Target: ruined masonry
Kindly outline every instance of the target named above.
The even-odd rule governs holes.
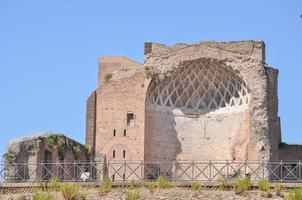
[[[281,143],[280,126],[280,120],[278,116],[278,97],[277,92],[278,70],[267,65],[265,61],[265,44],[261,41],[218,42],[213,41],[205,41],[193,45],[179,44],[172,46],[145,42],[145,63],[141,64],[125,57],[116,56],[112,57],[100,57],[99,62],[98,87],[87,100],[87,108],[86,144],[95,151],[95,160],[143,160],[147,162],[162,161],[203,160],[258,161],[297,160],[302,159],[302,148],[297,145],[288,145]]]

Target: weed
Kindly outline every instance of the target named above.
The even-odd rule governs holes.
[[[57,140],[58,145],[61,147],[65,145],[66,144],[65,137],[58,137]]]
[[[108,176],[104,177],[103,183],[99,186],[99,190],[101,193],[105,193],[110,192],[110,191],[112,187],[112,183]]]
[[[281,196],[281,192],[282,188],[280,183],[278,183],[274,185],[274,190],[277,196]]]
[[[32,197],[32,200],[55,200],[55,198],[52,194],[48,193],[34,193]]]
[[[226,190],[228,186],[228,180],[225,176],[223,177],[222,178],[220,181],[219,189],[222,190]]]
[[[270,188],[269,182],[265,179],[261,179],[258,183],[258,186],[260,190],[265,192],[269,190]]]
[[[111,80],[112,78],[112,73],[107,73],[104,78],[105,82],[107,82]]]
[[[50,183],[50,187],[54,190],[58,190],[60,188],[60,184],[57,180],[56,178],[51,178]]]
[[[173,186],[167,179],[162,176],[159,176],[157,180],[157,186],[158,188],[167,189],[172,188]]]
[[[251,189],[251,182],[250,177],[246,176],[248,177],[242,178],[244,179],[239,179],[235,181],[233,187],[236,194],[241,194],[245,192],[246,191]]]
[[[156,183],[151,182],[153,183],[148,183],[144,186],[151,192],[153,192],[154,191],[156,187]]]
[[[48,147],[52,149],[55,145],[55,140],[51,137],[46,138],[46,141],[45,141],[48,146]]]
[[[79,199],[83,200],[83,197],[85,200],[85,196],[84,194],[80,192],[81,188],[79,185],[72,184],[68,183],[63,183],[65,184],[61,184],[61,191],[63,196],[65,200],[79,200]]]
[[[138,185],[137,184],[134,180],[132,180],[128,183],[128,187],[131,189],[136,189]]]
[[[288,200],[302,200],[302,188],[297,188],[290,190],[287,194],[286,192],[285,199]]]
[[[16,161],[16,157],[15,154],[9,151],[6,151],[3,156],[3,157],[6,163],[7,162],[8,164],[12,164]]]
[[[35,155],[36,154],[40,151],[40,148],[38,146],[34,145],[32,146],[31,146],[30,150],[29,150],[31,155]]]
[[[131,191],[127,191],[125,199],[128,200],[138,200],[140,198],[140,194],[139,191],[135,190],[129,190]]]
[[[202,185],[200,183],[196,182],[192,182],[191,187],[192,190],[197,191],[202,189]]]

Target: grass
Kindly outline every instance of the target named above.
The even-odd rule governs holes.
[[[250,190],[252,185],[251,186],[251,181],[250,177],[246,176],[248,177],[242,178],[244,179],[239,179],[234,182],[233,188],[236,194],[242,194],[246,191]]]
[[[134,180],[131,180],[128,184],[127,186],[131,189],[135,189],[139,186],[138,185]]]
[[[223,177],[220,181],[219,189],[222,190],[226,190],[228,186],[228,181],[226,177]]]
[[[105,177],[104,178],[104,179],[102,183],[99,187],[99,191],[102,193],[105,193],[110,192],[111,188],[112,190],[112,183],[108,176],[107,176]]]
[[[173,186],[167,179],[162,176],[159,176],[157,180],[156,185],[158,188],[167,189],[172,188]]]
[[[191,187],[192,190],[197,191],[201,190],[202,189],[202,185],[200,183],[196,182],[192,182]]]
[[[297,188],[293,189],[286,193],[285,198],[287,200],[302,200],[302,188],[300,187],[301,188]]]
[[[104,78],[105,82],[107,82],[111,80],[113,75],[111,74],[113,73],[107,73]]]
[[[152,183],[154,182],[150,183],[148,183],[144,186],[151,192],[153,192],[156,188],[156,183]]]
[[[85,194],[81,192],[81,187],[79,185],[67,183],[65,183],[61,185],[61,191],[63,196],[65,200],[84,200],[86,199],[86,195]]]
[[[49,181],[51,189],[55,190],[59,190],[60,188],[60,184],[57,180],[56,178],[51,178],[50,183]]]
[[[45,193],[37,192],[39,193],[34,193],[32,199],[33,200],[55,200],[55,197],[50,193]]]
[[[269,183],[268,180],[264,179],[261,179],[258,183],[258,187],[260,190],[264,192],[264,196],[268,198],[271,197],[271,188]]]
[[[269,180],[263,179],[262,179],[258,182],[258,186],[261,191],[268,192],[266,191],[270,190],[270,185],[268,181]]]
[[[138,190],[131,190],[127,191],[126,195],[125,200],[138,200],[140,198],[140,194]]]
[[[278,183],[274,185],[274,190],[277,196],[281,196],[281,193],[282,187],[280,183]]]

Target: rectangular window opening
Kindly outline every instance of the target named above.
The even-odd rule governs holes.
[[[113,158],[115,158],[115,150],[113,150]]]
[[[113,135],[114,136],[116,136],[116,130],[114,128]]]
[[[126,129],[124,129],[124,137],[126,137]]]
[[[124,159],[126,155],[126,151],[124,150],[123,150],[123,157]]]
[[[130,125],[134,120],[134,114],[132,113],[127,113],[127,125]]]

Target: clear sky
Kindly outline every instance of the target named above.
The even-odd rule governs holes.
[[[11,139],[41,131],[61,132],[83,143],[85,136],[85,109],[86,99],[96,87],[97,79],[97,64],[98,56],[113,55],[123,55],[142,62],[144,42],[149,41],[168,44],[180,43],[193,43],[203,40],[216,40],[223,41],[260,39],[266,41],[266,60],[268,64],[279,69],[279,112],[282,122],[282,137],[285,142],[294,143],[302,143],[302,106],[299,102],[302,98],[302,58],[302,4],[302,0],[252,0],[248,1],[236,0],[182,0],[122,1],[110,0],[106,1],[96,0],[0,0],[0,143],[0,152],[3,152]]]

